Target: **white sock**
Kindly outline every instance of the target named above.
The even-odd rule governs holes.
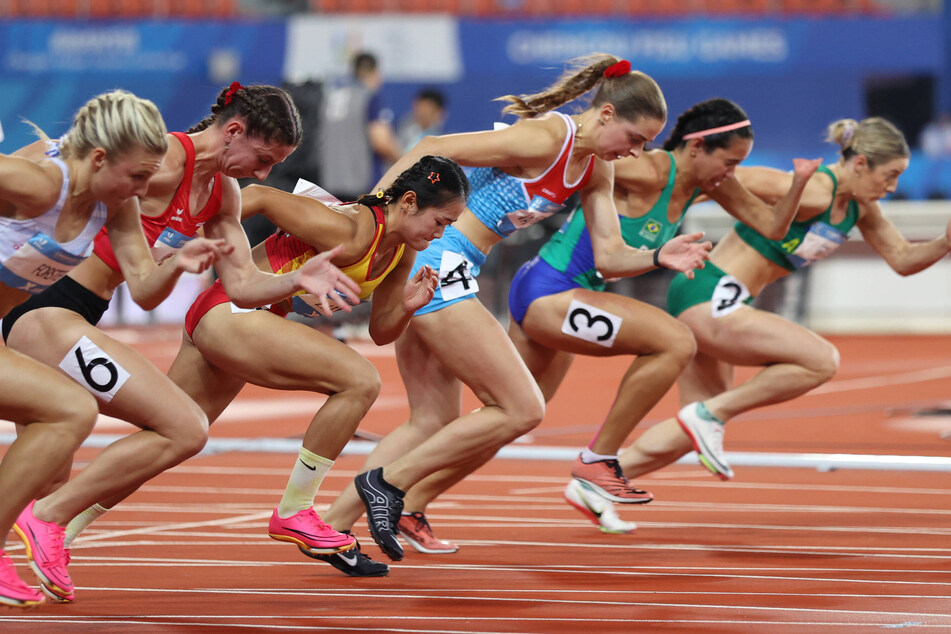
[[[315,497],[326,474],[333,465],[334,461],[317,455],[302,447],[299,453],[283,496],[278,507],[278,517],[287,518],[301,511],[307,510],[313,506]]]
[[[603,455],[595,453],[586,447],[581,453],[581,459],[583,463],[590,464],[595,462],[613,459],[617,459],[617,455]]]
[[[83,511],[69,522],[65,530],[64,547],[70,547],[71,543],[89,526],[95,521],[110,510],[97,503]]]

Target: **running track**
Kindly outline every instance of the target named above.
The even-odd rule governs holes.
[[[493,632],[666,631],[679,632],[866,632],[894,629],[951,631],[951,459],[951,443],[938,437],[951,423],[941,410],[951,398],[951,339],[935,337],[835,337],[844,361],[835,381],[791,403],[758,411],[730,422],[726,439],[738,475],[723,484],[688,460],[638,482],[656,495],[651,505],[621,510],[622,517],[639,523],[636,535],[603,535],[560,499],[571,457],[599,425],[626,360],[579,358],[541,428],[510,449],[523,458],[499,458],[448,493],[428,514],[438,533],[463,547],[453,555],[424,555],[409,551],[387,578],[352,579],[266,536],[267,520],[282,491],[303,429],[321,398],[248,388],[212,429],[212,441],[206,453],[159,477],[103,519],[74,545],[72,569],[78,600],[71,605],[46,605],[28,612],[0,610],[0,631],[67,632],[260,631]],[[382,371],[385,390],[361,430],[384,434],[408,414],[391,349],[360,345]],[[177,349],[177,330],[117,331],[165,368]],[[341,456],[317,499],[326,505],[363,463],[360,453]],[[677,406],[672,393],[650,414],[643,427],[669,416]],[[128,429],[115,421],[102,420],[92,444]],[[9,538],[10,550],[24,579],[31,578],[15,536]],[[384,558],[361,526],[363,550],[376,560]],[[837,468],[856,460],[872,468]],[[808,466],[745,466],[762,462]],[[80,463],[98,450],[83,448]]]

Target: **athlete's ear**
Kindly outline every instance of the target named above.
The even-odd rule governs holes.
[[[609,103],[604,103],[599,110],[599,121],[603,124],[608,122],[616,116],[616,112],[614,106]]]
[[[90,158],[92,165],[95,170],[98,170],[102,168],[108,157],[106,150],[101,147],[95,147],[90,153]]]
[[[401,209],[409,213],[414,213],[418,207],[418,201],[416,192],[410,190],[401,195]]]
[[[870,168],[867,157],[858,153],[853,160],[853,164],[856,171],[861,173],[863,171],[870,170]]]
[[[243,122],[238,117],[233,117],[224,125],[224,134],[226,143],[230,143],[234,138],[245,133],[246,128]]]

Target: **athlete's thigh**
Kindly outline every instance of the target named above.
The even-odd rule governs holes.
[[[450,368],[446,367],[418,332],[417,327],[420,317],[414,317],[404,332],[397,340],[395,345],[397,365],[406,390],[412,423],[441,426],[459,417],[461,410],[461,383]]]
[[[346,389],[355,383],[379,375],[373,365],[347,345],[306,325],[283,318],[264,310],[232,313],[229,304],[219,304],[204,315],[193,332],[192,340],[205,359],[218,367],[247,382],[264,387],[285,390],[305,390],[332,393]]]
[[[24,425],[40,422],[55,422],[74,404],[91,405],[92,401],[84,389],[55,369],[8,347],[0,347],[0,418]]]
[[[536,299],[530,306],[522,323],[523,330],[534,341],[551,348],[568,352],[593,356],[609,356],[621,354],[650,354],[666,350],[673,338],[690,338],[690,334],[667,313],[646,303],[617,294],[578,288]]]
[[[204,412],[210,423],[214,423],[224,410],[234,399],[246,383],[243,379],[236,377],[226,370],[218,367],[206,360],[185,333],[178,353],[168,372],[168,377],[188,395]]]
[[[693,306],[679,315],[678,319],[690,327],[696,337],[699,349],[703,352],[733,365],[758,366],[776,363],[792,363],[807,365],[817,357],[828,354],[833,349],[831,344],[813,331],[768,311],[763,311],[750,306],[744,306],[723,317],[713,318],[709,302]]]
[[[509,337],[534,378],[547,402],[552,399],[563,381],[575,357],[572,353],[556,350],[543,345],[529,338],[520,325],[510,316],[510,321],[508,331]]]
[[[476,299],[470,299],[429,314],[414,317],[417,332],[440,362],[472,390],[485,405],[520,402],[524,399],[542,398],[535,382],[505,331],[494,316]]]
[[[11,335],[9,345],[21,350],[30,350],[30,355],[46,364],[59,369],[95,396],[103,414],[119,418],[141,427],[161,431],[168,425],[177,425],[198,410],[193,402],[142,354],[91,325],[75,312],[60,308],[45,307],[31,312],[30,318],[22,321]]]

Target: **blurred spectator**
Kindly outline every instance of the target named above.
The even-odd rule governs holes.
[[[318,184],[345,202],[355,200],[360,196],[371,191],[382,172],[382,165],[396,161],[401,154],[392,123],[393,112],[383,106],[380,90],[383,80],[376,58],[370,53],[360,52],[352,60],[352,76],[339,85],[327,87],[320,110],[320,124],[318,136],[318,161],[320,180]]]
[[[951,158],[951,113],[945,113],[941,114],[937,119],[929,123],[924,127],[920,136],[920,144],[923,151],[929,158],[938,159],[944,159]]]
[[[398,127],[398,140],[403,153],[409,151],[425,136],[442,134],[446,117],[445,104],[445,96],[438,90],[430,88],[421,90],[414,98],[411,112],[402,119]]]

